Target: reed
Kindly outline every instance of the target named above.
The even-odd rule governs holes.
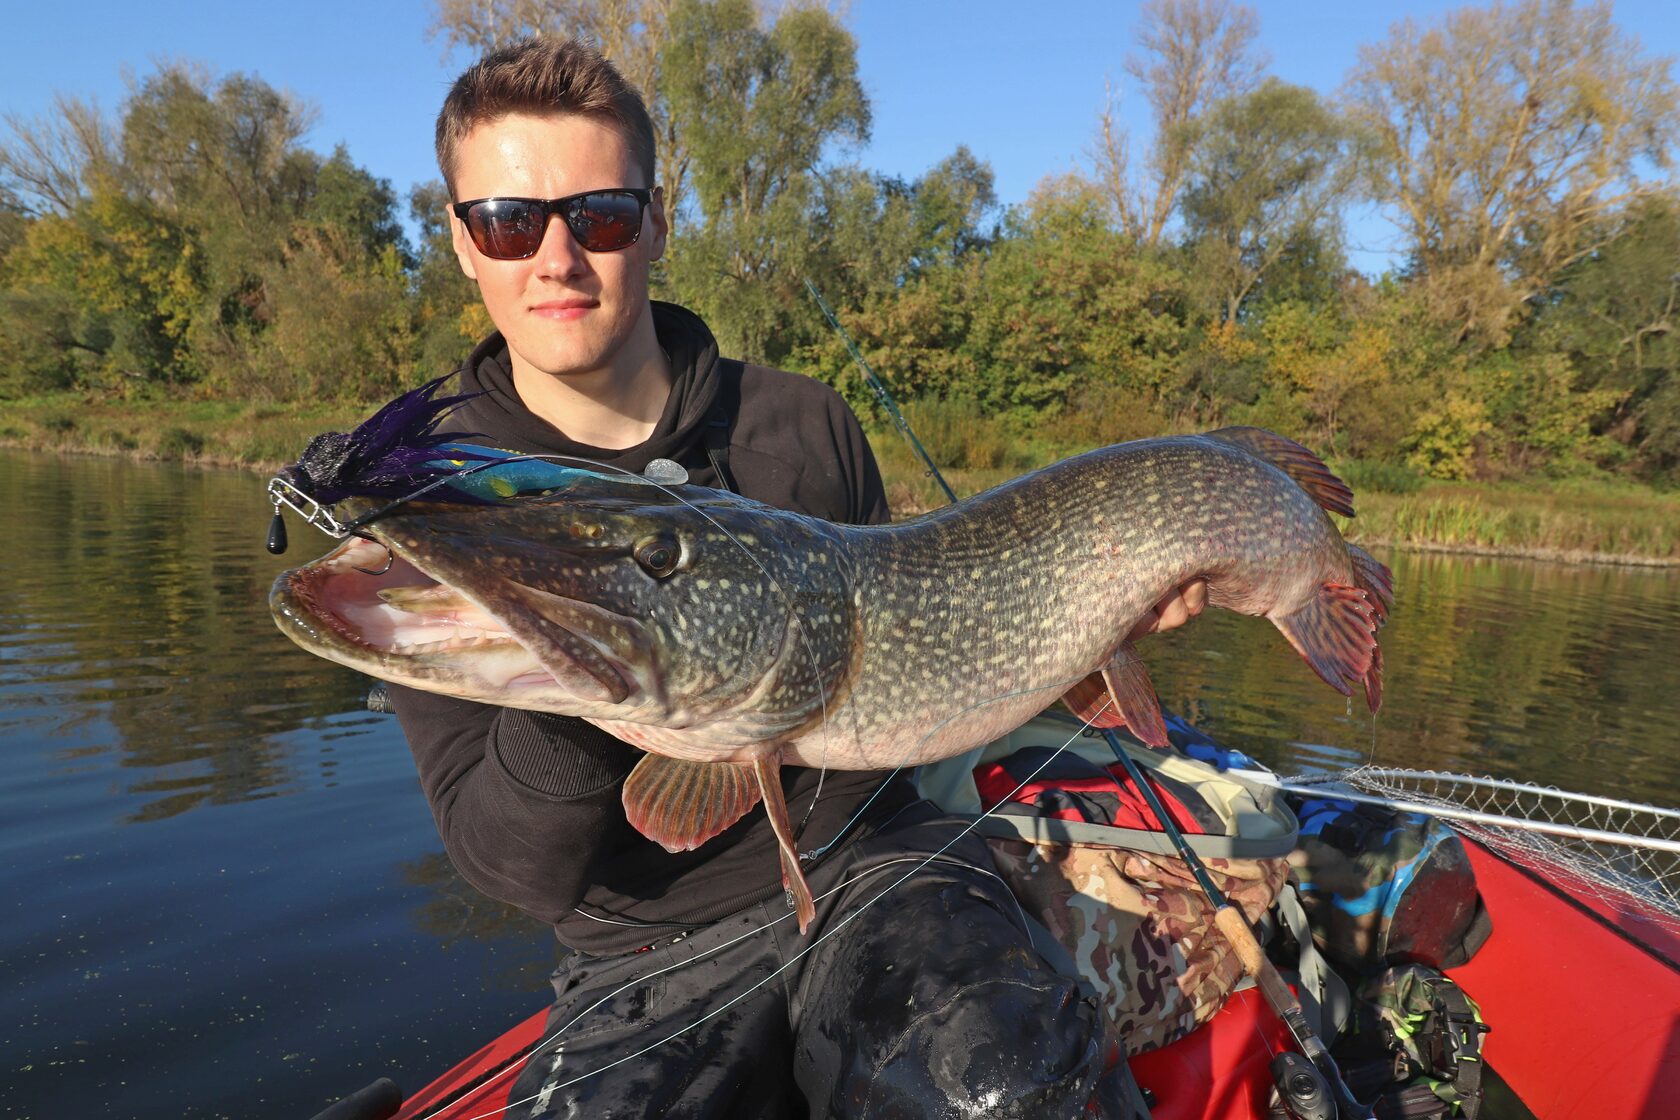
[[[1367,542],[1574,558],[1585,555],[1680,562],[1680,495],[1614,481],[1557,481],[1540,479],[1505,483],[1430,483],[1411,495],[1368,491],[1357,494],[1358,517],[1343,528],[1350,538]]]

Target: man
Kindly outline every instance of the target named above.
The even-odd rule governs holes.
[[[582,720],[484,706],[394,687],[392,696],[448,852],[463,876],[480,889],[550,922],[573,953],[558,972],[549,1033],[510,1093],[510,1115],[687,1117],[1081,1115],[1098,1079],[1099,1019],[1072,979],[1055,974],[1031,951],[1019,911],[992,869],[983,843],[919,798],[904,775],[784,769],[784,790],[818,913],[807,936],[799,936],[784,899],[774,838],[763,813],[754,813],[692,853],[669,854],[626,823],[619,788],[640,754]],[[437,122],[439,162],[451,193],[455,251],[497,328],[460,370],[460,390],[480,394],[451,417],[451,429],[514,450],[572,455],[636,471],[658,456],[685,464],[693,481],[832,520],[876,524],[888,518],[879,472],[855,418],[833,391],[810,379],[721,358],[706,325],[685,309],[648,299],[649,267],[664,251],[669,225],[654,177],[654,134],[641,99],[597,53],[574,42],[530,40],[491,53],[455,82]],[[1200,607],[1194,592],[1162,603],[1161,625],[1175,624]]]

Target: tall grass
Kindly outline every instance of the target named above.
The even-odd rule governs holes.
[[[1680,496],[1611,481],[1567,482],[1535,480],[1511,483],[1430,483],[1414,494],[1357,493],[1359,516],[1344,528],[1350,538],[1409,545],[1572,557],[1586,555],[1680,561]]]

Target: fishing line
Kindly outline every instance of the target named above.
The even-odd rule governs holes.
[[[787,961],[720,1006],[658,1040],[595,1069],[553,1086],[545,1087],[549,1093],[571,1086],[649,1053],[727,1011],[762,988],[883,899],[889,893],[941,857],[1023,789],[1092,725],[1092,721],[1112,703],[1106,699],[1101,707],[1048,756],[1005,797],[976,816],[943,845],[923,859],[906,857],[873,866],[817,897],[825,898],[893,863],[910,862],[916,865],[861,905],[845,915]],[[536,1046],[521,1062],[497,1073],[486,1085],[514,1070],[523,1068],[536,1054],[556,1042],[578,1022],[625,991],[721,951],[793,917],[791,912],[687,959],[630,980],[586,1008]],[[468,1119],[485,1120],[536,1100],[541,1092]],[[996,700],[970,706],[969,711]]]
[[[929,729],[918,743],[925,741],[937,732],[962,716],[990,704],[1037,692],[1055,690],[1058,696],[1083,679],[1083,675],[1048,684],[1017,689],[990,697],[961,710]],[[893,769],[882,783],[827,844],[808,853],[801,853],[801,858],[818,859],[837,843],[864,815],[868,808],[884,789],[888,781],[906,768],[901,764]],[[1106,699],[1103,706],[1090,718],[1095,719],[1112,701]]]

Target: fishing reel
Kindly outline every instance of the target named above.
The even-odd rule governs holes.
[[[1275,1120],[1336,1120],[1338,1111],[1329,1087],[1322,1073],[1305,1057],[1292,1051],[1282,1051],[1270,1063],[1276,1097],[1270,1111]]]

